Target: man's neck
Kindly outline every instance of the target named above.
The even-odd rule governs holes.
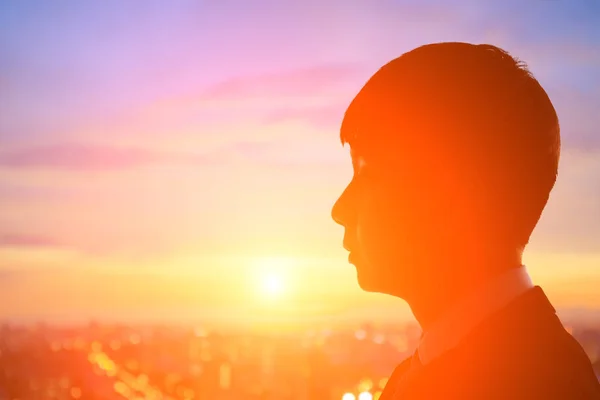
[[[510,257],[495,257],[473,264],[468,262],[464,263],[458,262],[440,264],[440,267],[454,272],[447,279],[444,285],[440,285],[419,292],[412,298],[407,300],[415,317],[423,330],[425,332],[459,300],[467,295],[476,288],[481,286],[499,274],[511,268],[517,268],[522,265],[521,255],[516,253]]]

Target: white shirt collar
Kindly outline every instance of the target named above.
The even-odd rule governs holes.
[[[454,347],[474,328],[487,317],[506,306],[514,299],[533,287],[531,279],[524,266],[517,268],[512,268],[496,277],[475,290],[458,302],[434,324],[432,328],[425,332],[418,346],[418,352],[421,363],[425,365]]]

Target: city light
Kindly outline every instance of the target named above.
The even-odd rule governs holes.
[[[365,392],[370,391],[373,387],[373,380],[368,378],[365,378],[361,380],[358,386],[358,391],[361,392]]]
[[[315,327],[283,335],[275,335],[240,329],[225,330],[206,328],[200,336],[193,327],[174,326],[140,327],[105,325],[98,324],[92,327],[66,328],[54,327],[36,331],[17,327],[4,330],[0,348],[0,398],[5,387],[10,388],[10,398],[50,398],[83,400],[99,392],[104,400],[185,400],[239,398],[291,399],[348,400],[379,400],[389,375],[410,352],[402,352],[389,341],[379,344],[371,340],[357,340],[355,332],[368,332],[368,336],[402,337],[408,347],[414,349],[420,337],[420,331],[398,327]],[[598,352],[597,334],[579,330],[577,325],[572,331],[580,340],[585,351],[592,356]],[[65,342],[75,343],[75,337],[91,346],[72,346],[69,351],[62,347]],[[61,351],[53,351],[57,343],[61,343]],[[349,374],[357,378],[348,380]]]
[[[372,400],[373,398],[372,394],[369,392],[361,392],[358,397],[358,400]]]
[[[82,392],[80,388],[76,387],[72,387],[70,391],[71,397],[75,398],[73,399],[77,399],[81,398],[82,394]]]

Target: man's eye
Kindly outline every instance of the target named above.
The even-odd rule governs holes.
[[[359,176],[365,177],[367,179],[374,179],[376,176],[375,172],[372,167],[363,167],[359,172]]]
[[[358,182],[362,184],[373,182],[375,181],[376,177],[372,170],[370,169],[365,169],[367,168],[363,169],[359,172],[358,173],[356,177]]]

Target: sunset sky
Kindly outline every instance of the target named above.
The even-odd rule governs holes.
[[[290,316],[409,315],[403,301],[361,292],[341,245],[343,229],[330,220],[330,208],[353,174],[347,148],[340,146],[338,130],[344,110],[363,84],[382,64],[421,44],[446,40],[496,44],[525,61],[552,98],[561,122],[563,149],[558,183],[525,258],[530,272],[559,308],[600,306],[600,2],[556,0],[506,1],[227,1],[7,1],[0,2],[0,317],[132,317],[181,318],[223,315],[227,318],[260,318],[277,314]]]

